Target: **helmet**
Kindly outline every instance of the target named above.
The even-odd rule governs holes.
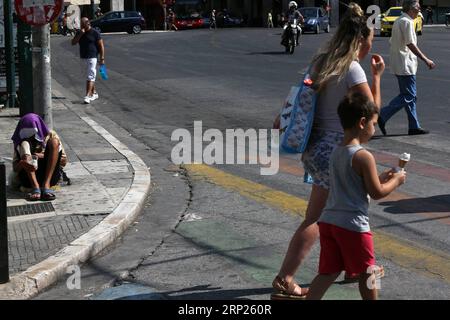
[[[297,8],[298,6],[296,2],[294,1],[290,1],[289,4],[289,8],[293,8],[291,7]]]

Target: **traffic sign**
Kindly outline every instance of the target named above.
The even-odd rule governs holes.
[[[62,0],[15,0],[15,7],[17,15],[21,20],[27,24],[34,26],[42,26],[49,23],[54,21],[60,14],[62,10],[64,1]]]

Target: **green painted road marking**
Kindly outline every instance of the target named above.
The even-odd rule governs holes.
[[[177,233],[188,239],[199,247],[212,253],[211,254],[219,255],[230,261],[245,273],[248,277],[271,289],[271,283],[278,270],[276,269],[281,263],[283,256],[275,253],[272,248],[272,244],[268,244],[259,242],[233,230],[233,228],[222,221],[212,220],[199,220],[180,224],[177,229]],[[358,290],[353,288],[349,285],[335,285],[330,288],[324,299],[360,299]],[[305,266],[303,266],[296,279],[301,284],[309,284],[315,275],[316,270],[312,270]]]

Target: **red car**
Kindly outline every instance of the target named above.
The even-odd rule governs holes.
[[[176,18],[175,24],[178,29],[187,29],[202,28],[203,26],[203,19],[200,17],[184,16],[186,17],[180,16],[182,17],[178,16]]]

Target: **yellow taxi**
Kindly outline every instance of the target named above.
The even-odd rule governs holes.
[[[402,7],[390,7],[385,13],[381,15],[381,25],[380,36],[386,36],[391,34],[392,28],[395,21],[397,19],[403,14]],[[422,35],[423,27],[423,17],[420,12],[416,19],[414,19],[414,26],[415,30],[418,35]]]

